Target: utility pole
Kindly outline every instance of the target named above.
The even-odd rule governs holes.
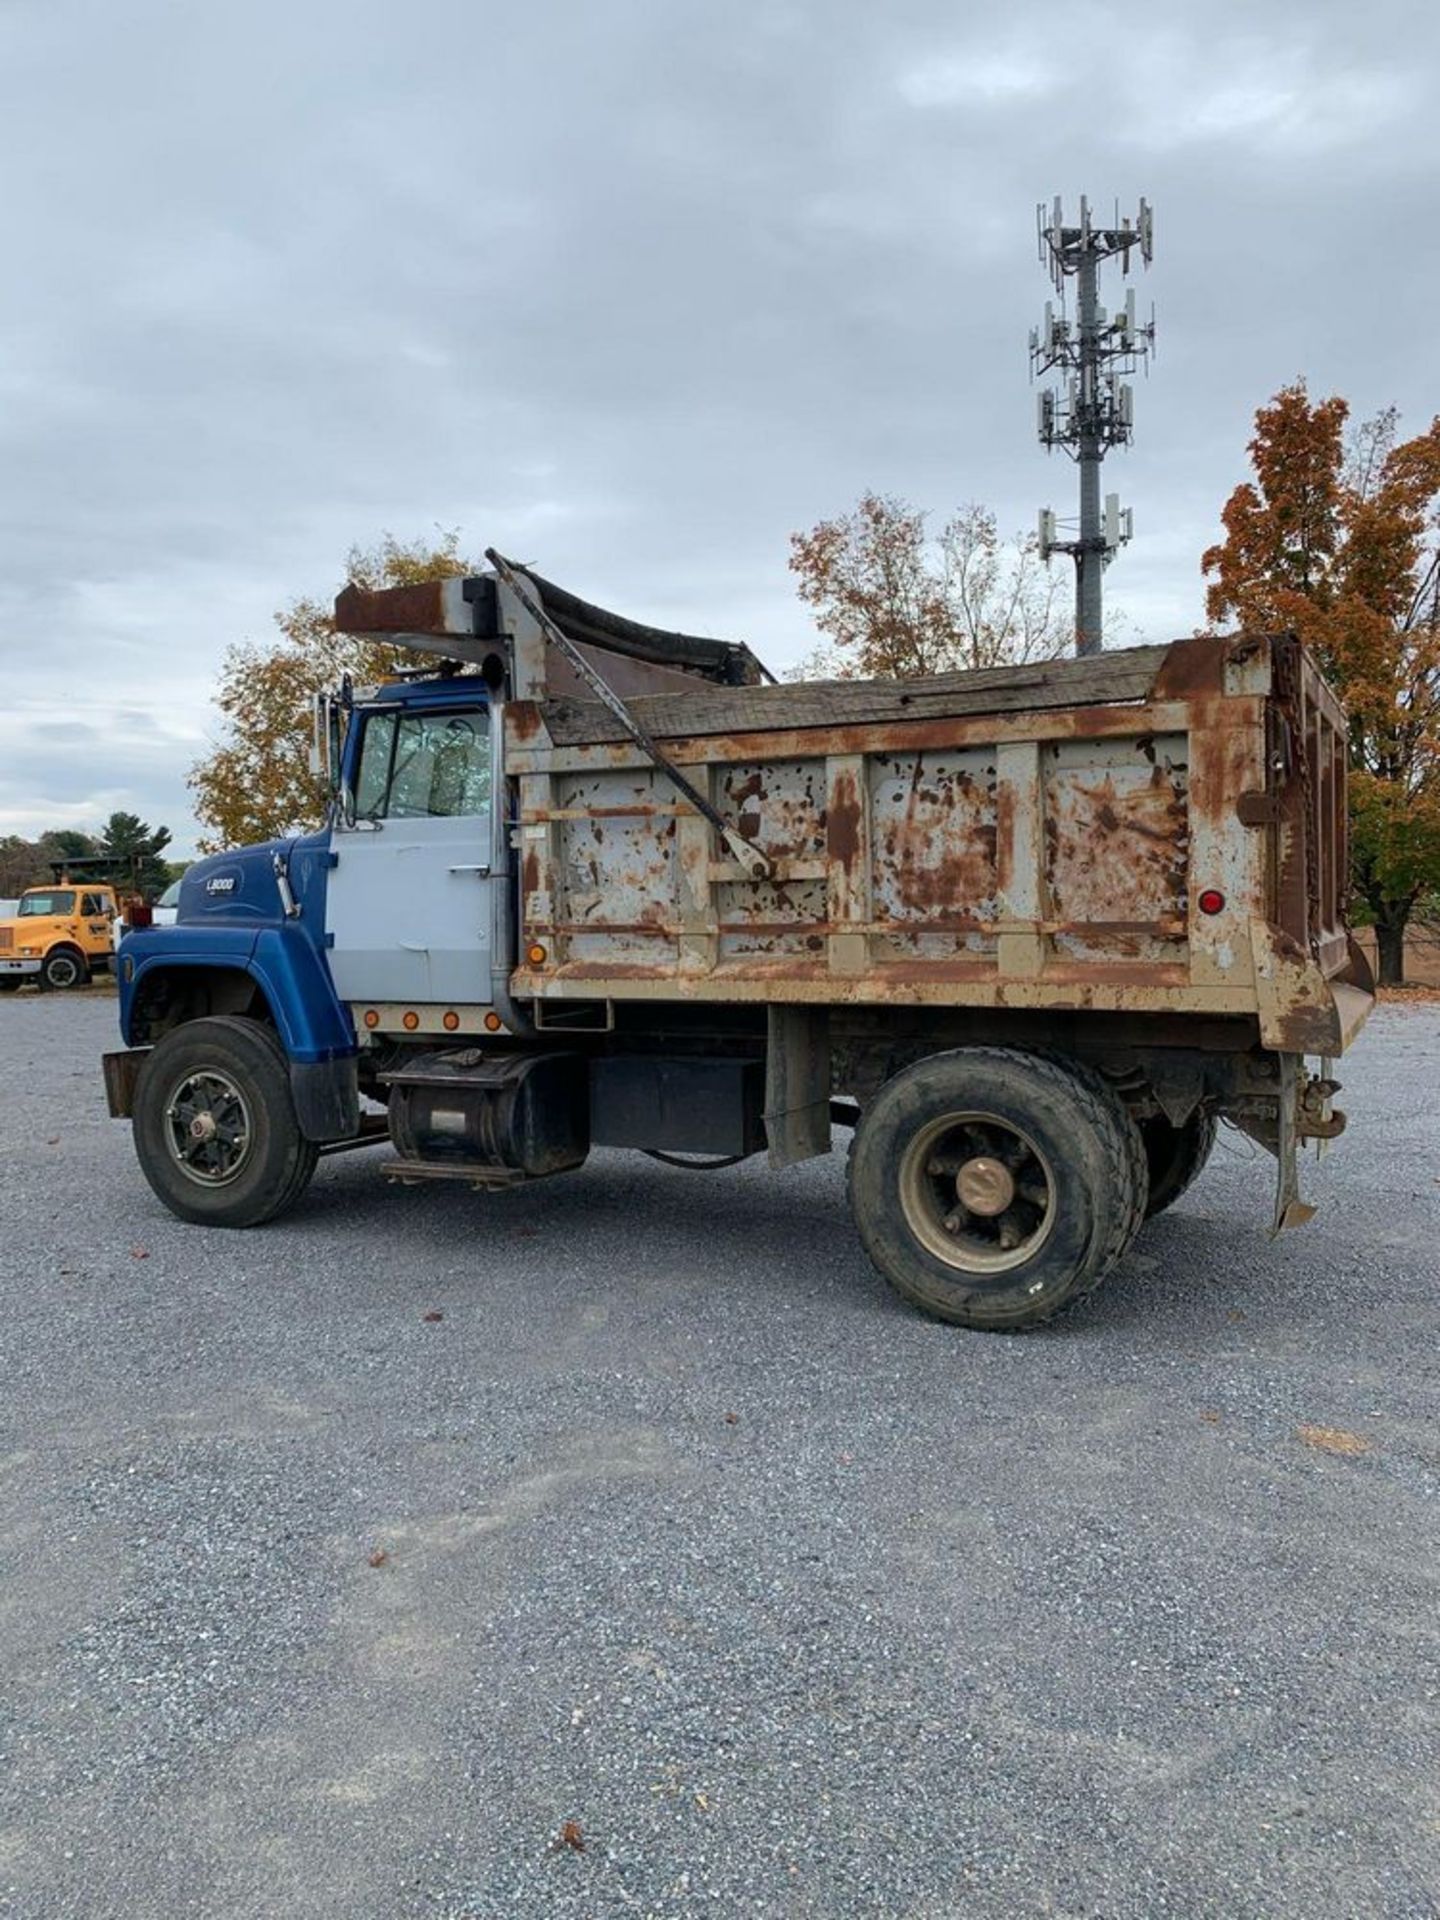
[[[1078,224],[1066,226],[1058,196],[1048,219],[1043,204],[1036,210],[1039,252],[1060,297],[1060,313],[1047,301],[1043,326],[1030,332],[1031,378],[1059,369],[1066,376],[1062,389],[1044,389],[1038,396],[1038,436],[1049,451],[1060,446],[1078,462],[1080,503],[1078,538],[1059,538],[1054,510],[1040,510],[1039,551],[1047,562],[1056,551],[1072,554],[1076,569],[1076,653],[1094,654],[1103,647],[1102,577],[1105,566],[1134,532],[1131,512],[1120,508],[1118,495],[1110,494],[1101,508],[1100,467],[1107,450],[1133,439],[1133,387],[1120,376],[1132,374],[1154,349],[1154,309],[1148,322],[1137,324],[1134,288],[1128,289],[1125,307],[1111,317],[1099,303],[1100,262],[1118,256],[1127,275],[1133,248],[1146,266],[1152,258],[1153,211],[1142,198],[1136,220],[1116,218],[1113,227],[1094,227],[1087,199],[1080,199]],[[1065,311],[1066,280],[1076,279],[1076,313],[1073,323]]]

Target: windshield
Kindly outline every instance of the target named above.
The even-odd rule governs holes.
[[[41,893],[31,893],[24,896],[18,906],[18,917],[32,917],[68,915],[74,913],[76,896],[74,891],[53,891]]]
[[[155,905],[162,908],[178,907],[181,881],[177,880],[170,884],[160,896]]]

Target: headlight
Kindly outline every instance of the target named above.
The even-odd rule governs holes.
[[[38,956],[41,950],[38,946],[30,945],[23,945],[19,948],[19,952],[22,957],[34,957]]]

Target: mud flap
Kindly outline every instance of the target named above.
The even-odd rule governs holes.
[[[1299,1128],[1299,1083],[1303,1063],[1294,1055],[1281,1055],[1280,1060],[1281,1083],[1277,1109],[1277,1177],[1275,1210],[1270,1237],[1277,1237],[1284,1229],[1302,1226],[1315,1216],[1316,1209],[1301,1199],[1298,1171],[1300,1137]]]
[[[1303,1226],[1317,1211],[1300,1197],[1298,1163],[1301,1140],[1300,1119],[1301,1086],[1304,1075],[1303,1061],[1298,1055],[1276,1055],[1280,1083],[1273,1100],[1267,1099],[1259,1111],[1237,1112],[1232,1117],[1237,1127],[1278,1160],[1275,1203],[1271,1232],[1272,1239],[1288,1228]]]
[[[112,1118],[128,1119],[133,1117],[135,1094],[140,1072],[152,1049],[145,1047],[102,1054],[102,1069],[109,1113]]]
[[[764,1119],[768,1145],[768,1164],[773,1168],[782,1168],[831,1151],[831,1061],[828,1007],[773,1005],[769,1006]]]
[[[357,1057],[351,1055],[314,1063],[290,1062],[289,1075],[297,1122],[304,1138],[319,1143],[326,1143],[353,1138],[358,1134],[360,1125]]]

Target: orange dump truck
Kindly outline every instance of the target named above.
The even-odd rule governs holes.
[[[54,885],[27,889],[18,901],[15,915],[0,921],[0,991],[14,991],[29,981],[44,990],[61,990],[87,983],[95,972],[107,972],[113,966],[115,925],[119,911],[116,895],[108,884],[74,884],[66,879]]]

